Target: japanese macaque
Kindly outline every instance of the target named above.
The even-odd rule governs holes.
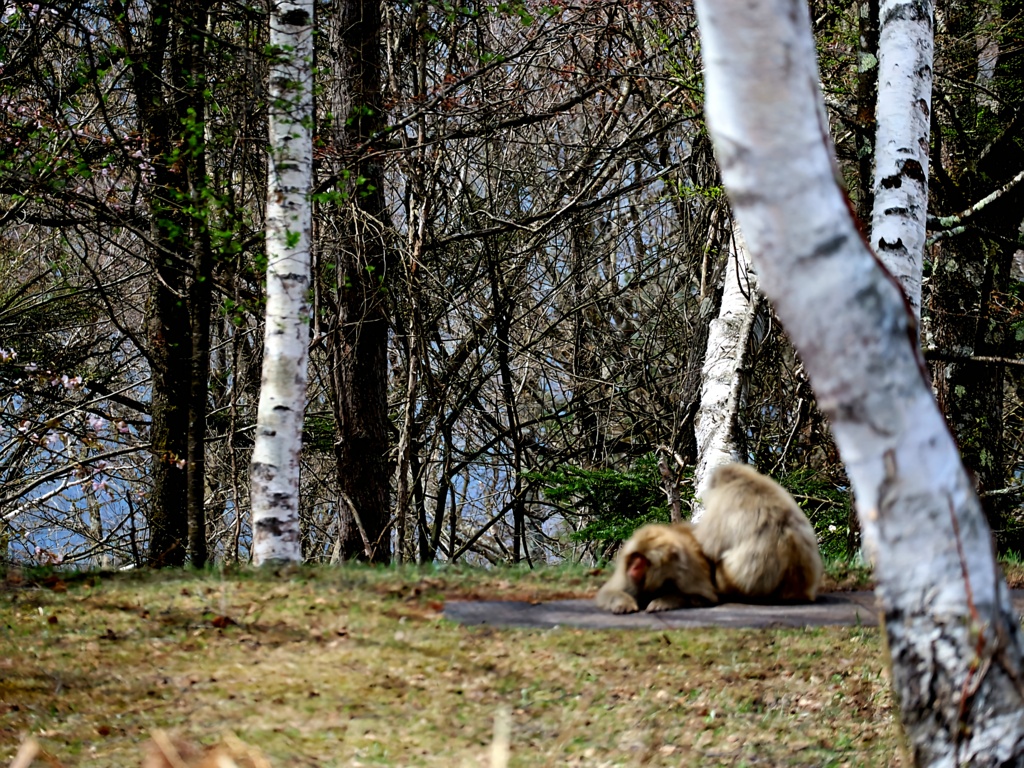
[[[824,572],[815,533],[808,519],[791,495],[779,484],[747,465],[735,463],[718,467],[712,474],[704,500],[706,511],[694,528],[694,534],[705,555],[712,563],[713,582],[719,597],[764,602],[801,602],[814,600]]]
[[[642,609],[653,612],[715,604],[718,600],[712,584],[710,566],[694,536],[693,527],[688,523],[676,523],[670,525],[652,524],[641,527],[623,544],[616,558],[615,570],[611,578],[597,593],[596,602],[599,607],[617,614],[636,612]]]

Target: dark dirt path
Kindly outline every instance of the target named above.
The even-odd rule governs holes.
[[[498,627],[550,628],[562,626],[597,629],[626,628],[646,628],[669,629],[712,626],[757,628],[853,625],[874,626],[878,624],[873,592],[836,592],[821,595],[815,603],[803,605],[754,605],[731,603],[708,608],[687,609],[650,614],[613,615],[599,610],[592,600],[578,599],[534,603],[509,601],[448,601],[444,609],[445,618],[467,625],[488,625]],[[1024,590],[1013,590],[1013,604],[1019,615],[1024,608]]]

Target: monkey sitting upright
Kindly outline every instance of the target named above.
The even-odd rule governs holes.
[[[644,607],[648,613],[679,608],[712,605],[718,601],[711,579],[710,566],[694,537],[693,528],[689,523],[676,523],[670,525],[652,524],[640,527],[621,548],[617,556],[615,570],[611,578],[597,593],[596,602],[599,607],[617,614],[636,612]]]
[[[734,463],[718,467],[713,473],[704,500],[706,511],[694,528],[694,534],[706,556],[712,563],[715,589],[720,597],[744,600],[791,602],[814,601],[822,578],[823,568],[815,533],[808,519],[791,495],[779,484],[744,464]]]

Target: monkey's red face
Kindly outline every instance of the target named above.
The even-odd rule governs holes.
[[[638,587],[643,587],[647,572],[650,566],[650,562],[646,556],[641,553],[638,552],[630,554],[627,561],[627,574],[631,582]]]

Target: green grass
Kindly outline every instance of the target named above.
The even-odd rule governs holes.
[[[194,744],[214,744],[227,732],[260,749],[274,766],[487,766],[497,716],[510,721],[510,766],[724,765],[870,766],[895,764],[896,732],[877,630],[866,628],[641,631],[511,630],[454,625],[441,617],[444,599],[474,597],[541,600],[592,594],[604,577],[597,571],[566,567],[547,571],[352,567],[295,570],[277,574],[243,570],[220,574],[186,572],[30,577],[11,572],[0,594],[0,762],[7,764],[28,735],[62,765],[138,766],[148,736],[158,728]]]

